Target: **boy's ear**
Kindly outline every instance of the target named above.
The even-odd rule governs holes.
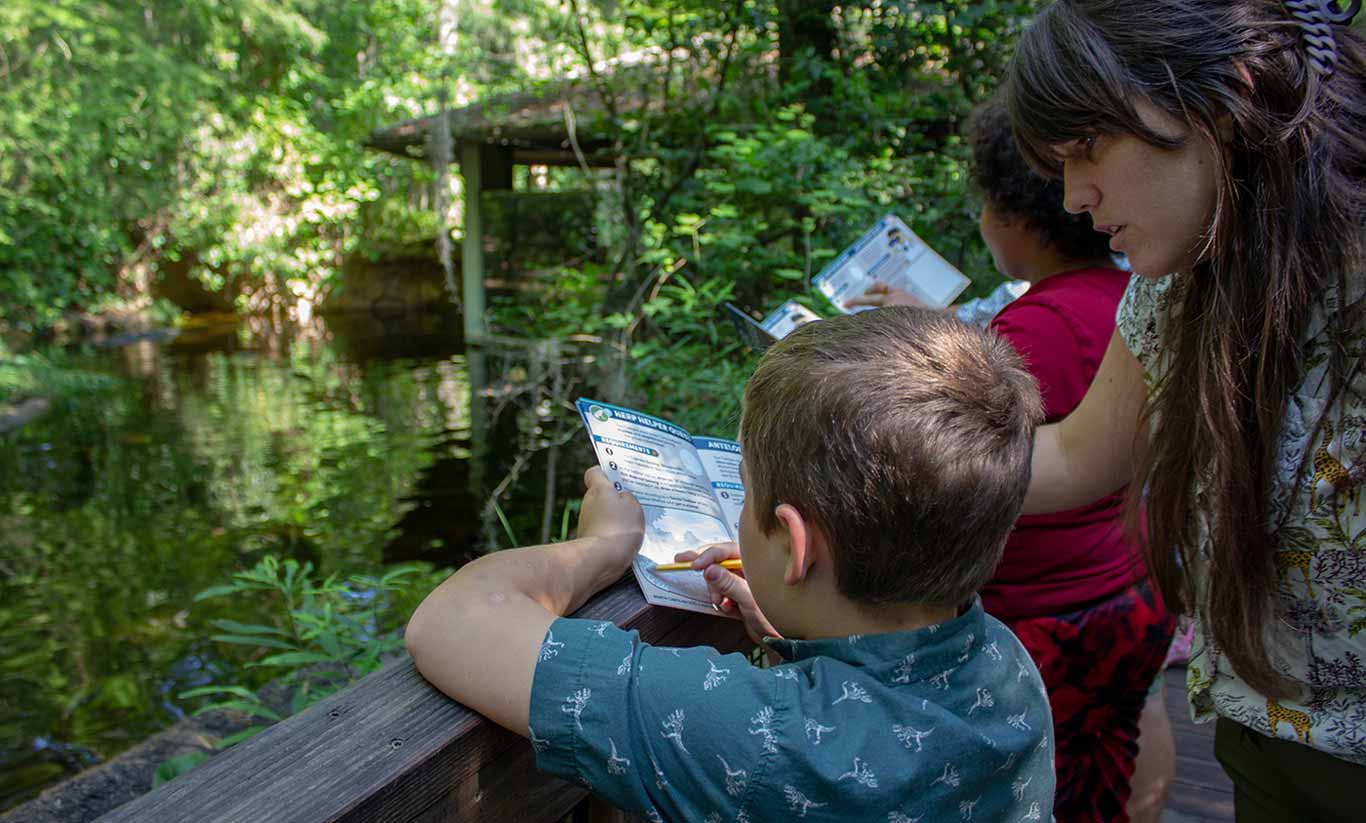
[[[829,552],[820,529],[810,522],[794,507],[785,503],[779,505],[775,510],[775,514],[787,535],[788,556],[785,568],[784,581],[789,586],[803,582],[818,559]]]

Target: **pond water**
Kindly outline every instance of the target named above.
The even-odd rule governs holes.
[[[0,810],[12,807],[70,774],[107,759],[185,715],[179,692],[210,682],[245,682],[236,657],[209,638],[211,618],[260,619],[260,615],[233,614],[231,601],[193,602],[194,595],[269,554],[312,562],[323,574],[369,572],[412,560],[447,568],[518,538],[535,543],[552,525],[557,535],[566,500],[578,497],[577,479],[592,455],[562,400],[579,382],[539,350],[464,351],[458,315],[317,317],[306,327],[229,319],[193,322],[179,336],[90,351],[80,356],[79,366],[108,376],[97,389],[56,403],[53,412],[0,440]],[[494,489],[500,491],[506,528],[485,503]]]

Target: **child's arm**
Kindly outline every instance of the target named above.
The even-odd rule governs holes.
[[[847,300],[845,304],[846,308],[865,307],[878,307],[900,305],[924,308],[929,308],[908,292],[882,283],[872,283],[863,294],[854,296]],[[946,311],[955,307],[949,307]]]
[[[587,489],[580,514],[578,539],[564,543],[495,552],[470,563],[451,576],[426,598],[408,623],[405,643],[420,672],[441,691],[513,732],[527,736],[531,686],[542,642],[551,623],[559,616],[573,612],[593,594],[618,580],[629,568],[643,538],[643,512],[632,494],[616,492],[601,470],[595,467],[585,474]]]

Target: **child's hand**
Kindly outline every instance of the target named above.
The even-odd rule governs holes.
[[[617,490],[599,466],[586,471],[584,478],[587,489],[583,498],[578,524],[578,537],[583,538],[599,538],[615,552],[619,552],[623,568],[628,567],[641,544],[644,534],[644,517],[642,507],[631,493]]]
[[[678,553],[675,557],[676,562],[692,562],[693,568],[703,571],[714,607],[724,615],[742,620],[750,639],[758,644],[763,636],[782,637],[759,608],[743,576],[743,569],[738,573],[726,569],[719,565],[720,561],[740,558],[738,546],[734,541],[710,545],[701,552],[689,551]]]
[[[908,292],[881,284],[875,283],[869,287],[863,295],[857,296],[847,301],[846,306],[851,308],[864,306],[877,307],[900,305],[918,307],[924,307],[923,303],[918,300]]]

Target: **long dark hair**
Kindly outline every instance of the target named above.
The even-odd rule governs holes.
[[[1361,272],[1363,219],[1366,215],[1366,42],[1348,26],[1333,26],[1338,56],[1331,74],[1310,62],[1297,25],[1281,2],[1189,0],[1061,0],[1043,12],[1019,44],[1008,83],[1009,103],[1022,150],[1038,168],[1057,173],[1058,160],[1049,147],[1099,133],[1132,134],[1158,147],[1173,147],[1173,140],[1146,127],[1133,105],[1143,98],[1190,128],[1188,139],[1205,140],[1215,149],[1218,197],[1201,260],[1189,276],[1176,277],[1169,293],[1163,342],[1167,363],[1145,406],[1133,490],[1147,488],[1149,568],[1169,605],[1190,612],[1202,590],[1191,577],[1199,554],[1209,570],[1200,610],[1210,636],[1248,685],[1269,696],[1292,697],[1294,685],[1275,670],[1268,651],[1276,537],[1270,498],[1287,402],[1304,376],[1302,344],[1314,306],[1335,293],[1340,308]],[[1325,318],[1336,344],[1326,408],[1333,405],[1350,376],[1345,341],[1360,323],[1359,307],[1347,307]],[[1198,544],[1198,520],[1208,524],[1206,544]]]

